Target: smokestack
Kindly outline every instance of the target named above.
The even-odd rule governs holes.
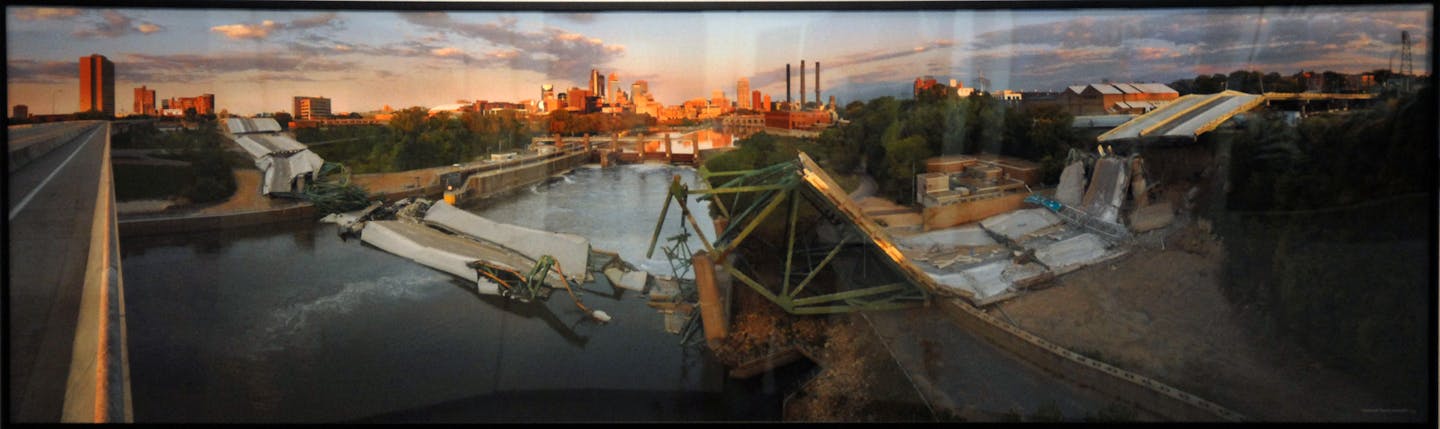
[[[800,85],[799,90],[800,106],[800,110],[804,109],[806,99],[805,76],[805,61],[801,59],[800,68]]]
[[[786,97],[786,102],[787,104],[791,102],[791,67],[788,62],[786,65],[786,88],[787,92]]]
[[[815,68],[815,78],[814,82],[815,98],[817,104],[822,104],[821,92],[820,77],[820,64],[821,63],[817,62],[814,64]]]

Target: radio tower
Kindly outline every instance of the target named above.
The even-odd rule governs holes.
[[[1401,40],[1400,68],[1399,73],[1403,78],[1403,88],[1407,93],[1410,89],[1411,76],[1414,74],[1412,53],[1408,31],[1402,31]]]

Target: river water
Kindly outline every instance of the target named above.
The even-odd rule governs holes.
[[[562,292],[539,304],[521,304],[475,293],[473,284],[336,234],[335,225],[302,222],[213,232],[127,238],[122,243],[134,417],[137,422],[503,421],[778,420],[781,395],[803,375],[780,373],[742,382],[732,380],[698,348],[680,347],[678,336],[663,332],[662,316],[637,293],[589,285],[580,293],[588,306],[607,312],[615,319],[604,326],[588,319]],[[659,248],[649,260],[643,255],[671,177],[678,174],[688,184],[697,180],[692,169],[658,165],[633,165],[603,169],[588,165],[559,178],[465,207],[492,220],[589,237],[594,248],[618,252],[629,262],[654,273],[670,274],[670,267]],[[677,234],[681,217],[672,207],[661,239]],[[700,209],[694,215],[712,238],[708,216]]]

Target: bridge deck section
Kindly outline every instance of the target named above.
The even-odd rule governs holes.
[[[123,288],[119,282],[118,232],[115,228],[111,176],[108,166],[109,126],[103,123],[73,122],[62,124],[43,134],[57,137],[78,131],[78,137],[60,144],[9,174],[9,267],[7,352],[11,363],[8,374],[10,421],[16,422],[128,421],[128,368],[125,364],[123,328]],[[53,143],[39,140],[30,147]]]

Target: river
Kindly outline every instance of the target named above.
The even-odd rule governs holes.
[[[121,243],[135,422],[533,421],[779,420],[781,397],[809,371],[803,367],[744,381],[729,380],[701,347],[680,347],[678,336],[664,332],[661,316],[639,294],[590,285],[580,292],[587,306],[607,312],[615,319],[606,325],[589,320],[562,292],[539,304],[521,304],[475,293],[473,284],[336,234],[335,226],[307,221],[233,230],[127,238]],[[670,274],[670,267],[659,248],[649,260],[643,255],[672,175],[680,175],[687,184],[697,180],[693,169],[659,165],[632,165],[605,169],[586,165],[567,175],[465,208],[493,220],[589,237],[594,248],[619,252],[626,260],[652,273]],[[677,234],[681,217],[672,206],[661,239]],[[707,214],[697,209],[696,218],[713,239]]]

